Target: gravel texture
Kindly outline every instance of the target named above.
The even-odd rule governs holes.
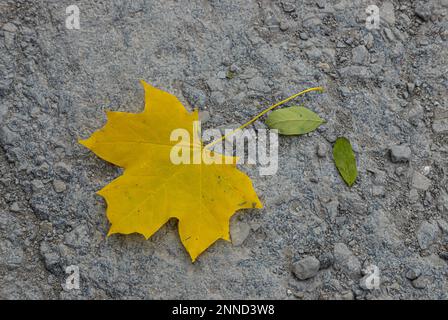
[[[118,299],[212,298],[325,299],[448,299],[448,96],[448,1],[353,1],[300,1],[228,0],[50,1],[0,0],[0,299]],[[273,176],[260,176],[256,167],[241,165],[251,177],[265,208],[237,213],[231,221],[233,243],[218,241],[192,264],[178,237],[176,221],[171,221],[147,241],[140,235],[106,237],[108,229],[104,200],[94,193],[120,174],[120,169],[108,164],[77,143],[77,138],[85,138],[105,124],[105,110],[137,112],[143,108],[143,91],[138,80],[142,79],[176,95],[188,108],[198,107],[207,128],[231,127],[245,121],[273,103],[307,87],[325,86],[325,94],[311,93],[299,101],[328,121],[316,131],[301,137],[279,137],[279,171]],[[331,144],[341,135],[350,138],[357,157],[359,178],[351,190],[342,182],[332,161]],[[360,282],[368,265],[376,265],[380,272],[380,288],[369,289]],[[65,29],[66,6],[73,4],[80,6],[80,30]],[[365,28],[366,6],[377,3],[382,19],[378,30]],[[80,267],[80,290],[65,288],[65,268],[71,264]],[[307,274],[302,281],[292,272],[304,258]],[[257,121],[255,128],[264,128],[263,121]]]

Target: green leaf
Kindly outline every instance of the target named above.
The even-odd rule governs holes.
[[[266,123],[269,128],[278,130],[280,134],[285,135],[299,135],[307,133],[313,131],[323,123],[326,122],[317,115],[317,114],[310,110],[306,108],[298,106],[292,106],[294,107],[285,108],[273,111],[267,118]]]
[[[356,179],[357,175],[357,169],[355,156],[351,146],[350,142],[347,138],[343,137],[339,137],[336,141],[333,148],[333,155],[335,164],[340,174],[347,185],[351,187],[354,183]]]

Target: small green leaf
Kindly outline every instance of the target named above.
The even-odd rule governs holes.
[[[226,77],[228,79],[233,79],[235,75],[235,73],[229,70],[228,72],[227,70]]]
[[[317,114],[310,110],[306,108],[298,106],[292,106],[294,107],[285,108],[273,111],[267,118],[266,123],[269,128],[278,130],[280,134],[287,135],[299,135],[307,133],[313,131],[323,123],[324,123],[324,120],[320,118]]]
[[[339,137],[336,141],[333,148],[333,155],[335,164],[340,174],[350,188],[354,183],[356,179],[357,175],[357,169],[355,156],[351,146],[350,142],[347,138],[343,137]]]

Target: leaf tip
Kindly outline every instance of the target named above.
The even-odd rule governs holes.
[[[91,139],[89,138],[85,139],[78,139],[77,142],[82,145],[90,149],[90,148],[92,144]]]
[[[192,263],[195,263],[197,259],[198,255],[199,254],[193,254],[189,252],[189,255]]]

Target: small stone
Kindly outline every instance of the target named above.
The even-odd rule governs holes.
[[[228,57],[224,57],[222,63],[224,66],[230,66],[231,64],[231,59]]]
[[[425,250],[429,248],[432,244],[436,242],[440,235],[440,230],[437,224],[435,223],[431,223],[427,221],[424,221],[421,225],[417,232],[417,239],[420,247]]]
[[[322,143],[319,143],[317,147],[316,152],[318,156],[318,157],[323,158],[326,156],[327,152],[328,149],[326,145]]]
[[[326,133],[325,139],[330,143],[334,143],[337,139],[337,138],[336,134],[332,133],[328,133],[327,135]]]
[[[319,63],[318,66],[321,70],[327,73],[331,70],[331,68],[329,64],[325,63]]]
[[[416,203],[419,199],[419,195],[417,190],[415,189],[411,189],[411,191],[409,193],[409,199],[411,203]]]
[[[442,219],[438,219],[437,222],[438,225],[441,230],[443,235],[448,235],[448,222],[446,222],[446,221]]]
[[[387,176],[386,172],[377,169],[373,171],[374,173],[373,183],[377,185],[384,185],[386,184]]]
[[[433,200],[432,194],[428,191],[425,192],[424,204],[428,206],[430,206],[433,202],[434,198]]]
[[[312,60],[320,60],[322,56],[322,50],[318,49],[320,48],[312,47],[306,53],[307,57]]]
[[[229,68],[230,71],[234,73],[239,73],[241,70],[238,65],[234,64],[231,64]]]
[[[200,107],[202,108],[206,107],[207,97],[204,91],[195,87],[185,83],[182,88],[182,93],[190,105],[194,108]]]
[[[414,280],[418,278],[421,274],[421,271],[419,269],[415,268],[411,268],[406,272],[405,277],[410,280]]]
[[[352,291],[348,291],[346,292],[341,294],[340,296],[341,300],[352,300],[354,299],[354,295]]]
[[[371,49],[373,47],[374,43],[374,39],[373,35],[369,32],[364,38],[366,48],[369,49]]]
[[[64,236],[64,243],[69,246],[77,249],[88,246],[88,242],[84,240],[89,238],[88,233],[88,227],[84,225],[80,225],[68,233],[67,232]]]
[[[414,14],[421,19],[426,22],[428,21],[431,15],[431,11],[427,4],[425,3],[418,3],[415,7]]]
[[[8,22],[9,23],[4,24],[2,28],[2,30],[7,31],[5,32],[15,33],[17,31],[17,27],[13,24]]]
[[[227,77],[227,73],[224,71],[220,71],[217,73],[217,77],[220,79],[226,79]]]
[[[243,244],[245,240],[248,236],[250,232],[250,225],[244,222],[240,221],[239,221],[233,225],[230,230],[230,234],[232,243],[235,246],[239,246]]]
[[[46,268],[50,271],[54,271],[58,265],[59,263],[60,258],[58,253],[53,249],[55,248],[50,247],[49,243],[42,241],[40,245],[40,252],[44,260]]]
[[[342,78],[366,79],[370,79],[374,78],[374,76],[372,72],[367,67],[363,66],[352,65],[350,66],[344,67],[338,70],[339,74]]]
[[[211,100],[218,105],[222,105],[226,100],[225,96],[222,93],[218,91],[215,91],[211,93]]]
[[[19,206],[18,202],[15,202],[11,204],[10,209],[12,212],[16,212],[16,213],[21,211],[21,210]]]
[[[409,94],[412,94],[415,88],[415,84],[412,82],[408,82],[407,85],[407,90]]]
[[[396,163],[401,162],[407,162],[410,160],[411,154],[411,150],[408,145],[395,145],[390,148],[390,153],[392,162]]]
[[[289,13],[293,12],[294,10],[295,12],[295,7],[293,3],[283,1],[282,3],[282,7],[284,11],[284,12]]]
[[[428,190],[431,185],[431,180],[426,177],[417,171],[414,171],[414,173],[412,177],[412,181],[411,183],[413,188],[420,190],[424,190],[424,191]]]
[[[266,26],[267,26],[270,31],[274,32],[279,30],[279,21],[275,15],[271,15],[273,16],[269,16],[265,21]]]
[[[441,119],[435,119],[433,122],[432,126],[433,130],[435,133],[439,133],[448,132],[448,116],[447,118]]]
[[[255,77],[250,80],[249,81],[247,85],[248,89],[261,92],[269,92],[270,90],[270,89],[265,83],[263,78],[258,76],[256,77]]]
[[[62,180],[67,181],[70,179],[72,173],[72,169],[70,165],[66,163],[62,162],[55,163],[54,170],[57,176],[61,178]]]
[[[302,32],[299,34],[300,39],[304,40],[308,40],[309,38],[310,37],[306,34],[308,33]]]
[[[316,1],[316,5],[317,5],[319,9],[324,9],[325,7],[325,1],[323,0],[318,0]]]
[[[54,190],[58,193],[62,193],[62,192],[66,191],[66,185],[63,181],[59,180],[54,180],[53,182],[53,186]]]
[[[356,289],[353,290],[353,291],[355,298],[355,299],[359,300],[363,299],[364,295],[365,297],[365,292],[362,290],[358,288]]]
[[[392,40],[393,42],[395,38],[391,30],[387,28],[385,28],[384,31],[385,34],[387,39],[392,42]]]
[[[293,272],[296,277],[301,280],[305,280],[314,277],[318,272],[320,267],[320,263],[318,259],[313,256],[309,256],[300,260],[293,265]]]
[[[330,268],[333,264],[334,262],[334,258],[332,253],[324,253],[318,257],[320,264],[320,269],[326,269]]]
[[[44,187],[44,185],[42,181],[35,179],[31,181],[31,186],[32,184],[33,191],[38,191],[43,189]]]
[[[24,257],[24,253],[21,247],[14,244],[8,240],[2,239],[0,242],[0,266],[5,266],[11,269],[15,268],[21,265]]]
[[[448,213],[448,194],[447,194],[444,192],[442,192],[439,196],[437,200],[437,206],[438,210],[442,213]]]
[[[395,171],[395,172],[397,175],[398,176],[402,176],[404,174],[405,170],[405,168],[403,167],[397,167]]]
[[[335,266],[349,274],[351,276],[359,276],[361,271],[361,265],[357,257],[353,255],[349,248],[343,243],[336,243],[334,247]]]
[[[430,281],[428,277],[424,276],[421,276],[416,279],[412,281],[412,284],[414,288],[419,289],[424,289],[429,285]]]
[[[289,29],[289,24],[285,21],[281,21],[280,23],[280,27],[279,25],[281,31],[285,31]]]
[[[393,26],[395,23],[395,12],[393,4],[390,2],[386,2],[380,7],[381,19],[388,23],[389,26]]]
[[[53,229],[53,225],[50,223],[52,222],[44,221],[39,225],[39,230],[41,234],[46,235],[50,235],[52,233]]]
[[[444,30],[440,32],[440,37],[441,37],[443,41],[447,41],[448,39],[448,30]]]
[[[372,195],[376,197],[380,196],[384,196],[385,195],[385,191],[384,186],[382,186],[374,185],[372,188]]]
[[[312,16],[306,19],[302,22],[302,26],[307,29],[307,28],[311,28],[316,27],[322,24],[323,23],[322,19],[319,16],[315,15],[317,16]]]
[[[338,214],[339,202],[337,199],[333,199],[333,200],[325,204],[324,205],[325,208],[327,213],[328,218],[330,221],[334,221],[336,218]]]
[[[48,205],[43,203],[39,203],[38,201],[31,200],[30,203],[31,208],[36,217],[41,220],[48,220],[49,218],[49,213]]]
[[[363,65],[367,63],[369,60],[369,54],[365,46],[361,45],[352,49],[352,62],[355,64]]]

